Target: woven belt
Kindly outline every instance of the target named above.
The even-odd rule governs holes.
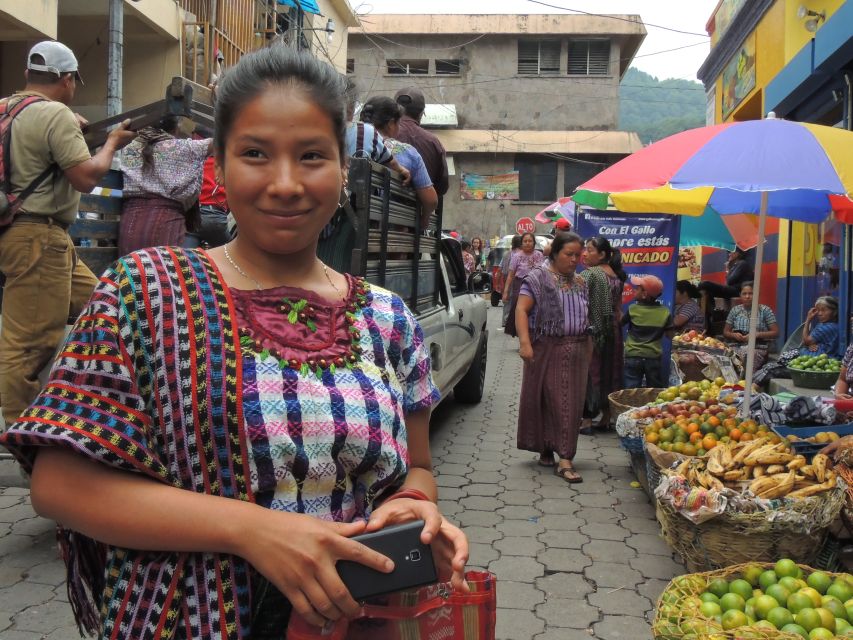
[[[52,225],[55,225],[67,231],[71,224],[59,221],[52,217],[32,214],[19,214],[14,217],[15,222],[28,222]]]

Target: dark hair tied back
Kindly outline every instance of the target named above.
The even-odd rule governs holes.
[[[566,244],[577,243],[582,247],[583,245],[583,240],[577,233],[570,231],[561,231],[556,234],[554,239],[551,244],[551,247],[548,259],[553,262]]]
[[[362,108],[360,115],[361,120],[370,124],[379,129],[386,127],[389,123],[399,121],[402,116],[401,108],[391,97],[375,96],[367,100]]]
[[[332,66],[317,59],[305,51],[299,51],[280,45],[273,45],[242,56],[237,64],[226,71],[222,80],[217,87],[215,110],[215,130],[214,145],[218,155],[223,156],[227,140],[235,121],[244,107],[269,88],[282,87],[297,89],[307,94],[311,101],[331,119],[343,162],[346,121],[346,81]]]

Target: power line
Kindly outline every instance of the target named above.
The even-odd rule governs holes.
[[[611,14],[601,14],[549,4],[540,0],[526,0],[529,2],[547,7],[564,11],[596,17],[611,19],[626,22],[636,25],[638,21]],[[645,22],[639,23],[648,27],[652,27],[676,33],[688,35],[692,35],[709,38],[708,34],[685,31],[661,25]]]

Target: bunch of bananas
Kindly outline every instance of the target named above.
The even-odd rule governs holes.
[[[759,498],[770,499],[786,497],[794,499],[809,497],[836,487],[837,481],[835,472],[831,470],[829,458],[822,454],[816,454],[810,465],[804,456],[792,453],[787,442],[772,444],[768,438],[759,438],[751,441],[734,443],[722,443],[714,448],[704,457],[687,458],[670,473],[684,477],[689,484],[715,490],[727,488],[743,491],[747,490]]]

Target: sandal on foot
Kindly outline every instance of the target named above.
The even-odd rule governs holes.
[[[571,466],[556,466],[554,472],[554,474],[570,484],[578,483],[582,483],[583,480],[579,473]]]
[[[552,453],[550,456],[546,457],[541,454],[537,462],[538,465],[544,467],[554,467],[555,463]]]

